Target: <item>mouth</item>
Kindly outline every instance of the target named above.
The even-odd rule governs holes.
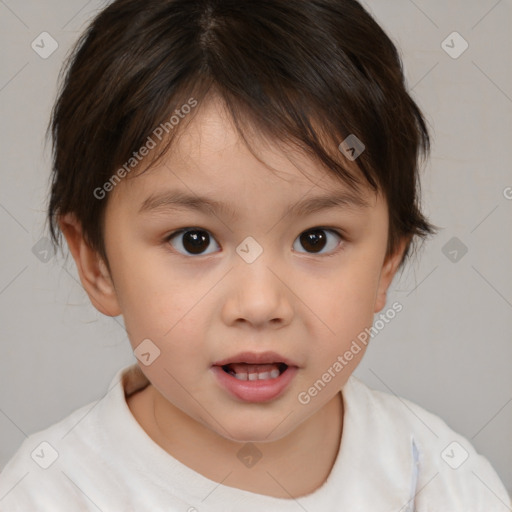
[[[261,363],[237,363],[222,361],[223,364],[213,365],[211,369],[214,377],[221,388],[228,392],[233,397],[246,403],[267,402],[274,400],[283,395],[292,382],[299,371],[299,367],[282,362],[272,363],[267,362]]]
[[[218,384],[225,390],[234,397],[245,402],[266,402],[276,399],[284,393],[294,379],[301,367],[297,362],[283,355],[273,351],[258,352],[250,351],[244,351],[213,363],[211,370]]]
[[[288,365],[282,361],[277,363],[263,364],[235,363],[231,363],[223,365],[221,367],[223,371],[239,380],[245,381],[268,380],[276,379],[288,369]]]

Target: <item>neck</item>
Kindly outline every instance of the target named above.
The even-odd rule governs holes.
[[[176,459],[209,479],[233,487],[256,493],[285,499],[296,498],[312,493],[325,482],[335,462],[339,448],[343,423],[343,401],[340,391],[318,411],[286,436],[273,442],[259,443],[237,442],[224,438],[188,416],[164,399],[153,386],[148,386],[148,409],[149,422],[143,426],[152,439]],[[262,454],[255,464],[250,457],[257,457]],[[246,456],[247,464],[239,458]]]

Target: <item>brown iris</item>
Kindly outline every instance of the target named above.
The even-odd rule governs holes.
[[[208,246],[210,241],[210,236],[206,231],[198,230],[189,230],[183,233],[183,247],[189,252],[193,254],[199,254],[203,252]]]
[[[301,243],[305,249],[311,252],[318,252],[322,250],[325,246],[327,237],[324,230],[317,229],[305,232],[300,237]]]

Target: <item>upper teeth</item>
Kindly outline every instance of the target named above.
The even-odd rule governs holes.
[[[233,363],[228,366],[227,371],[238,379],[241,380],[252,380],[250,381],[258,380],[273,379],[279,377],[281,372],[277,363],[269,364],[259,364]]]
[[[252,380],[250,381],[258,380],[273,379],[279,377],[280,371],[276,369],[269,371],[262,372],[248,373],[243,372],[231,373],[234,377],[240,380]]]

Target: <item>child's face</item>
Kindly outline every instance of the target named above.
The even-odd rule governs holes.
[[[373,324],[373,314],[384,307],[386,291],[400,258],[384,261],[388,228],[388,215],[385,200],[368,190],[364,198],[371,205],[366,208],[341,206],[303,215],[285,213],[288,208],[305,199],[348,190],[303,155],[251,144],[264,161],[280,172],[272,172],[249,152],[215,102],[208,105],[185,130],[160,165],[139,177],[122,181],[109,198],[105,226],[106,248],[111,266],[118,311],[102,309],[107,315],[122,312],[133,349],[148,338],[161,352],[150,365],[139,364],[169,410],[180,411],[224,437],[238,441],[272,441],[284,436],[331,401],[359,363],[365,345],[319,393],[307,400],[304,393],[344,354],[362,331]],[[236,397],[219,382],[213,363],[246,351],[259,353],[271,350],[294,362],[299,368],[279,397],[258,401]],[[147,197],[173,190],[194,196],[204,196],[230,207],[233,215],[220,211],[212,213],[163,205],[158,209],[139,212]],[[346,241],[327,229],[320,231],[317,253],[313,241],[299,235],[320,227],[346,232]],[[201,229],[198,239],[180,233],[168,242],[165,238],[182,228]],[[290,157],[311,179],[306,178],[286,157]],[[254,257],[258,248],[263,252],[252,262],[246,257]],[[102,297],[97,294],[95,304],[101,303]]]

